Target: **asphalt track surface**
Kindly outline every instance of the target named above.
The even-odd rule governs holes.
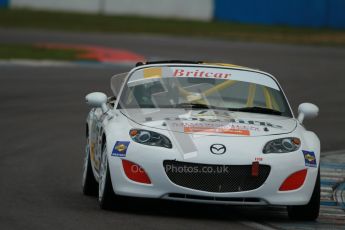
[[[114,74],[129,70],[128,66],[116,65],[112,67],[107,66],[41,67],[7,66],[0,64],[0,127],[1,131],[0,148],[0,229],[239,229],[248,229],[251,222],[265,223],[273,220],[284,222],[288,221],[286,215],[277,214],[271,209],[212,206],[144,200],[132,200],[123,210],[106,212],[99,209],[95,198],[82,196],[81,191],[82,163],[85,139],[84,124],[88,109],[84,102],[84,96],[91,91],[103,91],[110,94],[109,79]],[[307,101],[317,104],[320,108],[320,117],[306,122],[306,126],[318,134],[322,142],[322,151],[345,149],[344,131],[345,127],[345,91],[345,49],[333,47],[313,47],[221,41],[206,39],[199,39],[121,35],[86,34],[2,29],[0,33],[0,43],[60,42],[82,44],[95,44],[124,49],[135,52],[151,59],[187,59],[229,62],[261,69],[271,73],[277,77],[286,93],[295,112],[299,103]]]

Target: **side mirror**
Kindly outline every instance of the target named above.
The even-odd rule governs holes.
[[[305,118],[314,118],[318,116],[319,108],[315,105],[311,103],[303,103],[299,105],[298,110],[298,118],[297,118],[300,123],[302,123]]]
[[[106,106],[107,100],[107,95],[103,93],[99,92],[94,92],[87,95],[86,94],[85,100],[86,98],[86,102],[89,106],[96,107],[101,107],[104,113],[105,112],[108,110],[107,104]]]

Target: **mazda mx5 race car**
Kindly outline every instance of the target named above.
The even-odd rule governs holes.
[[[320,142],[316,134],[307,130],[302,124],[304,119],[316,117],[318,113],[318,107],[310,103],[300,104],[296,118],[281,87],[273,76],[265,72],[228,64],[212,64],[197,62],[169,61],[171,62],[140,63],[129,72],[113,76],[111,80],[111,88],[114,95],[107,97],[104,93],[96,92],[86,95],[86,101],[92,108],[86,120],[86,148],[82,183],[84,195],[98,194],[100,208],[107,209],[116,204],[117,199],[125,197],[140,197],[204,203],[243,205],[282,205],[288,207],[288,214],[291,219],[313,220],[318,217],[320,202]]]

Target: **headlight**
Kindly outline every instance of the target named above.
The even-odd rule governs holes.
[[[283,138],[270,141],[267,143],[266,144],[263,150],[263,153],[283,153],[292,152],[298,150],[300,146],[301,142],[299,138],[291,137],[287,138]]]
[[[169,148],[172,148],[172,145],[170,139],[165,136],[161,134],[154,132],[146,130],[136,129],[131,129],[129,133],[129,134],[133,141],[137,142],[138,143],[147,145],[154,146]]]

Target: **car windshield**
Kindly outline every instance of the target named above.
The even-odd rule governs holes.
[[[148,67],[139,69],[131,74],[126,82],[120,98],[119,105],[122,108],[174,108],[197,109],[219,109],[231,111],[236,111],[277,115],[292,117],[291,112],[284,95],[275,81],[270,76],[254,71],[224,68],[206,67],[172,66],[165,66],[163,67]]]

